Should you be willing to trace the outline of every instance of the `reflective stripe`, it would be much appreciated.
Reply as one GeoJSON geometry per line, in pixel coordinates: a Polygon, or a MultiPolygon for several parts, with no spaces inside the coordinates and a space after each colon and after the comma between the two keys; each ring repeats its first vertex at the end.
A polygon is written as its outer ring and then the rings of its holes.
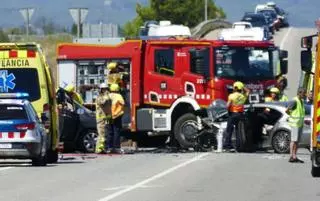
{"type": "Polygon", "coordinates": [[[287,96],[283,94],[281,95],[280,96],[279,102],[280,101],[281,102],[285,102],[289,100],[287,96]]]}

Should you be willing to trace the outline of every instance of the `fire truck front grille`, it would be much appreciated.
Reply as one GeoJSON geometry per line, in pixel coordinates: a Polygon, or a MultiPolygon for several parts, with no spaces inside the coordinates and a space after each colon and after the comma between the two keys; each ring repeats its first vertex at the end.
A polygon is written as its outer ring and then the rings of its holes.
{"type": "Polygon", "coordinates": [[[157,128],[166,128],[166,118],[154,118],[154,127],[157,128]]]}

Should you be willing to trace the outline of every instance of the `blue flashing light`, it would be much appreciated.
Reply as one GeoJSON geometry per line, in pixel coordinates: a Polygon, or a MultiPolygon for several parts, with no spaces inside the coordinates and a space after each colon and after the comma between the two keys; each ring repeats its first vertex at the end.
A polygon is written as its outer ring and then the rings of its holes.
{"type": "Polygon", "coordinates": [[[27,99],[29,96],[29,94],[24,92],[19,92],[17,93],[0,93],[0,99],[27,99]]]}

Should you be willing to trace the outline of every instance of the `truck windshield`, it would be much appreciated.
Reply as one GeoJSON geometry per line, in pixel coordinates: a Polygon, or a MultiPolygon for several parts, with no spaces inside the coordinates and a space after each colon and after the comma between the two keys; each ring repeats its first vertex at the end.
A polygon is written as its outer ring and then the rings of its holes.
{"type": "Polygon", "coordinates": [[[215,62],[215,67],[214,71],[216,77],[226,78],[230,79],[249,80],[274,79],[276,73],[275,71],[278,57],[277,52],[273,49],[263,48],[241,47],[230,47],[224,46],[215,49],[215,56],[214,54],[215,62]]]}
{"type": "Polygon", "coordinates": [[[39,80],[38,76],[37,69],[29,68],[1,68],[0,71],[0,92],[11,93],[15,93],[24,92],[29,94],[29,101],[35,101],[39,99],[40,99],[40,91],[39,80]]]}

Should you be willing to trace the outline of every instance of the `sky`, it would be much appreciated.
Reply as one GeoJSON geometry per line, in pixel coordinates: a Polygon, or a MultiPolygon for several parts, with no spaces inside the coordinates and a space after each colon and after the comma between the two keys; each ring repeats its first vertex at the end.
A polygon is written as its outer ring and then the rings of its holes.
{"type": "MultiPolygon", "coordinates": [[[[114,23],[122,25],[131,19],[135,16],[135,6],[138,1],[144,5],[148,3],[148,0],[9,0],[4,0],[0,6],[0,26],[3,27],[22,26],[24,22],[22,16],[19,12],[19,8],[30,7],[36,8],[31,20],[31,24],[36,22],[39,17],[44,16],[49,19],[62,26],[72,26],[73,21],[68,9],[74,7],[85,7],[89,9],[89,12],[85,22],[92,23],[97,23],[101,20],[106,23],[114,23]],[[111,5],[107,3],[111,1],[111,5]]],[[[289,18],[291,25],[299,27],[310,27],[314,26],[314,22],[320,15],[320,0],[276,0],[275,2],[284,9],[289,12],[289,18]]],[[[227,17],[231,22],[239,20],[245,11],[253,11],[256,4],[267,2],[260,0],[215,0],[216,4],[224,9],[227,15],[227,17]]]]}

